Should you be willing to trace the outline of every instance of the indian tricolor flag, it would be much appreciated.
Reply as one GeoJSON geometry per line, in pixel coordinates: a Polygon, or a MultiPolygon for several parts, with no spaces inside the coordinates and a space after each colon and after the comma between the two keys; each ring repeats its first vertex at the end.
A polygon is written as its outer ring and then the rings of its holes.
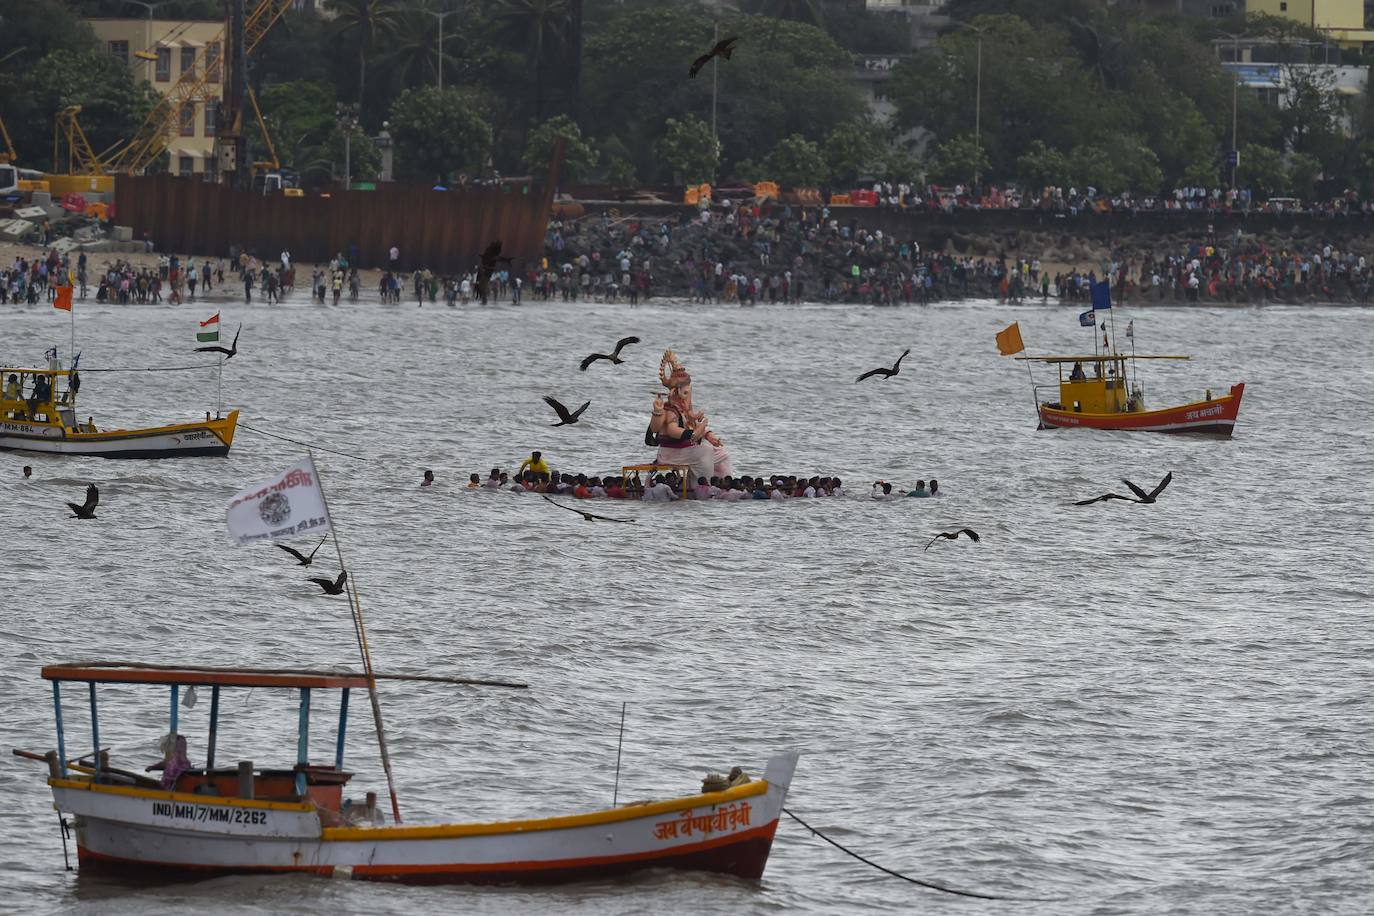
{"type": "Polygon", "coordinates": [[[208,319],[199,323],[200,328],[196,335],[197,341],[202,343],[217,342],[219,338],[220,314],[217,312],[208,319]]]}

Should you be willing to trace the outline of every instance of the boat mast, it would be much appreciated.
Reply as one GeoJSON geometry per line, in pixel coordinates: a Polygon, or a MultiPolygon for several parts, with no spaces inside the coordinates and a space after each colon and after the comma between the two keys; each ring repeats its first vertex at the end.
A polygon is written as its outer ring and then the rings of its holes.
{"type": "MultiPolygon", "coordinates": [[[[349,575],[346,581],[346,591],[349,601],[357,641],[363,663],[383,767],[387,781],[394,819],[398,825],[402,822],[396,790],[385,737],[383,719],[377,691],[377,678],[371,663],[370,652],[360,605],[356,591],[355,577],[349,575]]],[[[328,508],[327,496],[313,459],[313,453],[308,453],[312,470],[320,484],[320,490],[326,513],[329,518],[337,555],[341,570],[348,571],[343,558],[338,529],[328,508]]]]}

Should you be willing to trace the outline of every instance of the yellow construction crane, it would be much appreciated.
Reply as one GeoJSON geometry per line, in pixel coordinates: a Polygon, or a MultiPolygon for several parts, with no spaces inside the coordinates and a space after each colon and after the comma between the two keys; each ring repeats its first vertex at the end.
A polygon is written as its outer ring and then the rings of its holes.
{"type": "MultiPolygon", "coordinates": [[[[179,132],[180,124],[186,107],[218,96],[220,81],[210,82],[209,77],[212,69],[225,70],[227,63],[223,56],[230,51],[225,33],[219,33],[220,58],[192,71],[185,71],[149,113],[135,135],[103,164],[107,171],[124,174],[136,174],[145,170],[164,154],[179,132]]],[[[294,0],[260,0],[245,20],[244,54],[252,52],[275,23],[293,6],[294,0]]]]}
{"type": "Polygon", "coordinates": [[[254,91],[251,86],[246,86],[247,93],[270,158],[265,161],[253,161],[252,166],[251,186],[255,192],[265,194],[281,191],[287,196],[302,196],[303,192],[296,186],[294,172],[290,174],[283,172],[278,156],[254,91]]]}
{"type": "Polygon", "coordinates": [[[73,105],[60,110],[55,118],[53,141],[53,170],[57,171],[62,161],[60,152],[64,147],[66,152],[67,174],[80,175],[105,175],[105,165],[93,150],[86,135],[76,119],[81,110],[81,106],[73,105]]]}
{"type": "Polygon", "coordinates": [[[2,138],[4,143],[4,149],[0,151],[0,165],[8,165],[14,163],[18,157],[2,117],[0,119],[0,138],[2,138]]]}

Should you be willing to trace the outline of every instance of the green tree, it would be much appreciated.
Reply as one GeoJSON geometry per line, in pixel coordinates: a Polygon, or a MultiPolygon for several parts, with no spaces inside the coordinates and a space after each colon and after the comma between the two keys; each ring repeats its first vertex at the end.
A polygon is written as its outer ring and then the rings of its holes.
{"type": "Polygon", "coordinates": [[[822,184],[827,172],[827,165],[818,145],[799,134],[793,134],[779,142],[769,154],[765,163],[765,177],[787,187],[813,187],[822,184]]]}
{"type": "Polygon", "coordinates": [[[893,145],[889,145],[880,153],[880,173],[878,177],[886,181],[895,182],[920,182],[923,174],[923,169],[918,159],[903,147],[893,145]]]}
{"type": "Polygon", "coordinates": [[[976,177],[984,178],[988,175],[989,161],[986,149],[978,144],[972,134],[963,134],[951,138],[938,146],[928,171],[929,177],[934,181],[941,184],[972,183],[976,177]]]}
{"type": "Polygon", "coordinates": [[[710,125],[689,113],[682,119],[668,118],[665,123],[665,134],[658,142],[656,150],[658,159],[673,177],[674,182],[690,185],[714,181],[720,159],[720,143],[712,136],[710,125]]]}
{"type": "Polygon", "coordinates": [[[1284,190],[1287,184],[1287,170],[1284,163],[1282,153],[1270,147],[1256,144],[1246,144],[1240,151],[1240,160],[1236,175],[1236,180],[1239,187],[1252,189],[1262,197],[1284,190]]]}
{"type": "MultiPolygon", "coordinates": [[[[732,163],[773,147],[783,138],[794,133],[818,139],[863,108],[863,101],[849,78],[853,59],[823,31],[807,24],[727,12],[720,17],[720,35],[739,35],[738,52],[719,66],[717,125],[724,173],[733,174],[732,163]]],[[[687,78],[688,64],[711,44],[714,20],[708,11],[691,3],[612,7],[586,43],[583,127],[591,136],[662,137],[666,118],[682,119],[690,113],[706,120],[711,110],[711,75],[687,78]]],[[[652,143],[640,148],[630,142],[640,176],[650,182],[662,178],[652,143]]]]}
{"type": "Polygon", "coordinates": [[[1048,186],[1059,186],[1070,182],[1070,167],[1068,158],[1059,150],[1049,146],[1044,141],[1036,139],[1030,146],[1017,160],[1017,176],[1028,189],[1036,191],[1048,186]]]}
{"type": "Polygon", "coordinates": [[[1314,156],[1301,152],[1290,154],[1287,161],[1287,188],[1294,196],[1310,200],[1316,188],[1317,182],[1321,176],[1322,170],[1321,162],[1314,156]]]}
{"type": "Polygon", "coordinates": [[[327,7],[332,13],[335,27],[340,36],[352,35],[356,47],[358,90],[357,99],[360,106],[366,105],[366,79],[370,60],[375,48],[385,43],[395,31],[397,20],[397,10],[390,0],[325,0],[327,7]]]}
{"type": "Polygon", "coordinates": [[[562,180],[573,182],[585,179],[598,162],[599,152],[583,138],[580,128],[569,116],[561,113],[529,131],[524,159],[525,164],[534,176],[547,175],[556,139],[563,136],[565,145],[560,174],[562,180]]]}
{"type": "Polygon", "coordinates": [[[351,181],[374,181],[379,178],[381,169],[381,152],[360,125],[352,127],[346,148],[345,139],[346,130],[336,125],[330,133],[323,147],[319,149],[317,159],[305,163],[301,176],[312,181],[321,181],[327,179],[342,181],[345,176],[345,164],[351,181]]]}
{"type": "Polygon", "coordinates": [[[871,177],[873,172],[880,167],[886,145],[882,133],[882,128],[867,119],[857,118],[836,126],[826,137],[821,148],[826,161],[829,181],[837,185],[853,185],[860,177],[871,177]]]}
{"type": "Polygon", "coordinates": [[[633,165],[628,158],[617,156],[609,161],[605,180],[614,187],[633,187],[637,182],[637,177],[633,165]]]}
{"type": "Polygon", "coordinates": [[[819,0],[746,0],[739,5],[746,12],[779,19],[785,19],[805,23],[819,27],[824,25],[825,19],[819,0]]]}
{"type": "MultiPolygon", "coordinates": [[[[982,15],[973,20],[982,37],[981,98],[981,139],[988,166],[979,174],[994,181],[1014,176],[1018,158],[1038,138],[1052,143],[1054,137],[1090,137],[1122,130],[1129,126],[1129,108],[1108,101],[1095,80],[1075,58],[1065,35],[1054,29],[1037,29],[1014,15],[982,15]]],[[[937,145],[972,131],[977,101],[979,33],[963,29],[943,36],[934,47],[899,65],[889,83],[889,96],[897,107],[895,122],[900,129],[922,128],[931,132],[937,145]]],[[[962,180],[972,178],[971,168],[962,180]]]]}
{"type": "Polygon", "coordinates": [[[456,170],[479,174],[485,167],[492,143],[492,129],[485,115],[485,107],[474,89],[424,87],[405,90],[391,106],[389,118],[399,176],[429,181],[441,176],[446,181],[456,170]]]}
{"type": "Polygon", "coordinates": [[[53,119],[58,111],[72,105],[80,105],[79,122],[97,154],[111,147],[137,129],[158,98],[150,86],[134,79],[126,65],[102,50],[57,50],[46,55],[21,80],[15,108],[5,111],[22,166],[64,168],[67,163],[51,163],[53,119]]]}
{"type": "Polygon", "coordinates": [[[550,67],[550,58],[562,51],[568,40],[573,15],[567,0],[500,0],[493,13],[493,18],[498,34],[514,47],[522,48],[526,64],[533,75],[533,114],[536,121],[544,118],[546,84],[550,67]]]}

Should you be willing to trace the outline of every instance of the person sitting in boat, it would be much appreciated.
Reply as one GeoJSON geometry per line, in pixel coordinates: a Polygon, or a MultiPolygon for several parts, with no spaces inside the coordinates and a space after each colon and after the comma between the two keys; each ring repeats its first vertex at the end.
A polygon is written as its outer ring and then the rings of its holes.
{"type": "Polygon", "coordinates": [[[1086,375],[1083,369],[1081,361],[1077,361],[1074,365],[1069,377],[1069,381],[1081,381],[1086,379],[1086,375]]]}
{"type": "Polygon", "coordinates": [[[147,767],[145,771],[162,770],[160,785],[163,789],[173,789],[180,775],[191,769],[191,763],[188,757],[188,746],[185,737],[174,733],[169,733],[161,740],[160,747],[164,754],[164,759],[147,767]]]}
{"type": "Polygon", "coordinates": [[[21,383],[18,374],[11,373],[7,381],[5,388],[5,398],[8,400],[21,400],[21,383]]]}
{"type": "Polygon", "coordinates": [[[732,472],[731,461],[721,438],[711,431],[705,413],[692,407],[692,379],[672,350],[664,351],[659,370],[660,381],[668,390],[667,395],[660,394],[655,397],[648,432],[653,435],[659,449],[655,462],[659,464],[689,465],[693,477],[723,476],[732,472]]]}

